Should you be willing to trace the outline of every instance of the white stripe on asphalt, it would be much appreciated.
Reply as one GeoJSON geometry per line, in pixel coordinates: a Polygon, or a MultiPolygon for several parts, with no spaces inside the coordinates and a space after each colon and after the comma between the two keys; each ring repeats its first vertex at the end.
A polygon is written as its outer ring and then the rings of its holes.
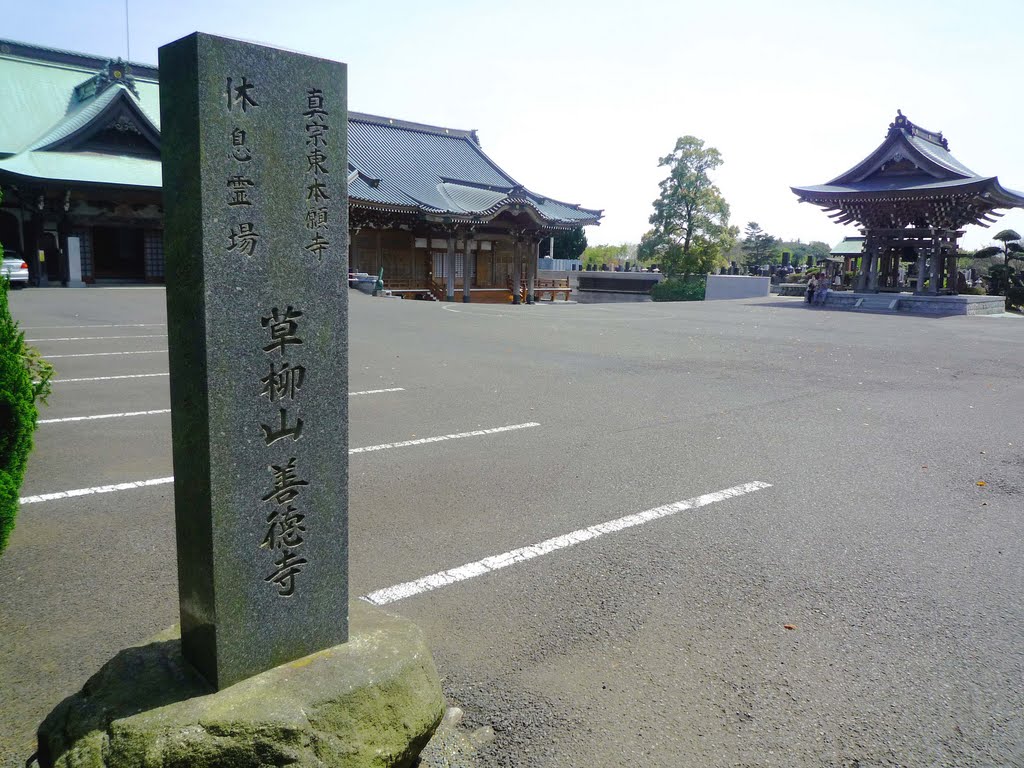
{"type": "MultiPolygon", "coordinates": [[[[161,478],[89,488],[71,490],[25,497],[20,498],[20,504],[27,504],[100,493],[108,493],[116,491],[127,490],[172,482],[174,477],[161,478]]],[[[538,423],[521,424],[429,438],[350,449],[349,454],[377,451],[398,447],[417,445],[472,436],[486,435],[532,427],[541,425],[538,423]]]]}
{"type": "Polygon", "coordinates": [[[27,342],[35,343],[46,342],[65,342],[72,341],[95,340],[130,339],[155,338],[164,338],[167,334],[145,334],[143,335],[113,336],[103,337],[72,337],[50,338],[38,338],[26,339],[27,342]]]}
{"type": "Polygon", "coordinates": [[[158,410],[153,410],[92,415],[40,420],[36,423],[44,424],[72,422],[138,416],[163,414],[170,413],[170,409],[160,409],[158,410]]]}
{"type": "Polygon", "coordinates": [[[154,373],[110,376],[102,377],[70,378],[72,379],[58,379],[52,380],[52,383],[70,383],[77,382],[100,381],[149,377],[158,377],[169,376],[169,373],[154,373]]]}
{"type": "MultiPolygon", "coordinates": [[[[149,377],[156,377],[169,376],[169,373],[155,373],[93,377],[62,379],[54,379],[50,383],[65,383],[127,379],[149,377]]],[[[391,388],[353,392],[349,392],[350,396],[384,393],[404,391],[404,388],[391,388]]]]}
{"type": "MultiPolygon", "coordinates": [[[[148,415],[152,415],[169,413],[171,409],[159,409],[142,411],[92,415],[38,420],[36,424],[44,424],[81,421],[148,415]]],[[[364,395],[389,392],[404,391],[401,387],[390,389],[372,390],[357,392],[350,392],[349,395],[364,395]]],[[[96,380],[100,379],[74,379],[58,381],[73,381],[96,380]]],[[[168,374],[144,374],[135,376],[147,376],[166,375],[168,374]]],[[[107,378],[130,378],[122,375],[122,377],[104,377],[107,378]]]]}
{"type": "Polygon", "coordinates": [[[453,434],[411,440],[350,449],[349,454],[363,453],[401,447],[413,446],[469,437],[486,435],[540,426],[540,424],[535,422],[526,423],[453,434]]]}
{"type": "Polygon", "coordinates": [[[637,526],[687,510],[694,509],[770,487],[769,483],[754,481],[715,492],[647,510],[588,527],[529,546],[513,550],[418,579],[369,593],[360,599],[379,606],[387,604],[425,592],[430,591],[523,562],[611,533],[637,526]]]}
{"type": "Polygon", "coordinates": [[[154,323],[152,324],[103,324],[81,325],[36,326],[23,326],[21,330],[43,330],[66,329],[81,329],[104,328],[164,327],[167,325],[163,323],[154,323]]]}
{"type": "Polygon", "coordinates": [[[87,488],[23,497],[19,500],[21,505],[76,497],[88,495],[109,493],[119,491],[159,485],[173,482],[173,476],[148,480],[87,488]]]}
{"type": "Polygon", "coordinates": [[[167,353],[166,349],[161,350],[151,350],[133,351],[111,352],[83,353],[52,355],[44,355],[43,357],[48,360],[62,358],[72,358],[98,356],[113,356],[138,354],[167,353]]]}

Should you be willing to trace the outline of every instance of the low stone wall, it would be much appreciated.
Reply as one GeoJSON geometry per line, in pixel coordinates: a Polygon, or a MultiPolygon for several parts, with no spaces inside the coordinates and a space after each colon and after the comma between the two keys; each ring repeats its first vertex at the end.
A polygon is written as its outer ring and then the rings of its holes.
{"type": "Polygon", "coordinates": [[[830,309],[870,312],[886,312],[933,316],[970,315],[989,315],[1002,314],[1005,310],[1004,297],[998,296],[954,295],[920,295],[901,293],[872,293],[838,292],[830,291],[826,299],[825,306],[830,309]]]}
{"type": "Polygon", "coordinates": [[[576,273],[577,284],[574,295],[578,303],[602,303],[645,302],[652,301],[650,294],[651,288],[664,278],[660,273],[613,272],[599,271],[585,271],[576,273]]]}
{"type": "Polygon", "coordinates": [[[635,293],[614,291],[584,290],[580,290],[574,294],[576,301],[581,304],[598,303],[626,303],[649,302],[653,301],[650,294],[635,293]]]}
{"type": "Polygon", "coordinates": [[[708,275],[705,296],[705,300],[715,300],[766,297],[769,295],[770,281],[769,277],[737,275],[708,275]]]}
{"type": "Polygon", "coordinates": [[[776,286],[778,289],[778,294],[781,296],[805,296],[807,287],[805,283],[783,283],[776,286]]]}

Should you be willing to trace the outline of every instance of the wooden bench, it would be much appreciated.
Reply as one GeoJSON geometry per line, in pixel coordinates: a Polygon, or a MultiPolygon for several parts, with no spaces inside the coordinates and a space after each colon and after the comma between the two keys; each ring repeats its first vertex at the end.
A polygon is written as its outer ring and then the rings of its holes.
{"type": "Polygon", "coordinates": [[[563,279],[549,279],[545,280],[539,279],[535,279],[534,295],[536,300],[540,300],[542,296],[547,295],[550,297],[550,301],[555,301],[556,297],[559,293],[563,294],[565,301],[569,301],[571,296],[571,290],[568,277],[563,279]]]}
{"type": "MultiPolygon", "coordinates": [[[[562,279],[535,279],[534,294],[535,301],[540,301],[543,296],[548,296],[551,302],[554,302],[558,294],[563,294],[565,301],[569,301],[571,296],[571,288],[569,284],[569,278],[562,279]]],[[[528,294],[528,288],[527,281],[523,280],[520,286],[521,301],[526,302],[528,294]]],[[[508,289],[511,295],[513,291],[512,282],[510,278],[508,282],[508,289]]]]}

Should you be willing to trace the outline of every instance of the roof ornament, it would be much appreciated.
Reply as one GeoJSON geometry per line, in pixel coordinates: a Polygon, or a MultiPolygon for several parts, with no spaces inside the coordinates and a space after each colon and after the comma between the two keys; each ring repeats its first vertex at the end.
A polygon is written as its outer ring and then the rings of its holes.
{"type": "Polygon", "coordinates": [[[119,57],[115,60],[108,60],[104,66],[93,76],[75,88],[76,99],[81,103],[101,93],[114,83],[122,83],[137,98],[141,98],[131,73],[131,66],[119,57]]]}
{"type": "Polygon", "coordinates": [[[898,132],[902,132],[910,136],[916,136],[924,139],[948,151],[949,149],[948,142],[943,136],[942,132],[937,132],[929,131],[918,126],[913,123],[904,115],[900,109],[897,109],[897,116],[889,126],[887,137],[888,139],[898,132]]]}
{"type": "Polygon", "coordinates": [[[912,132],[915,126],[903,115],[901,110],[897,108],[897,115],[893,122],[889,124],[887,137],[892,136],[894,133],[903,131],[912,132]]]}

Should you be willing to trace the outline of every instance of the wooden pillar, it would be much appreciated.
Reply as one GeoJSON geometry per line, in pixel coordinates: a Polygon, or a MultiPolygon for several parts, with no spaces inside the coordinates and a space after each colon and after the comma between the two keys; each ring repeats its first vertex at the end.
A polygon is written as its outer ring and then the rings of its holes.
{"type": "Polygon", "coordinates": [[[879,250],[873,237],[869,237],[866,242],[867,264],[867,273],[866,290],[869,292],[877,292],[878,288],[878,274],[879,250]]]}
{"type": "Polygon", "coordinates": [[[522,238],[520,233],[513,233],[513,240],[512,277],[512,293],[513,291],[512,303],[516,305],[520,304],[521,284],[521,242],[522,238]]]}
{"type": "Polygon", "coordinates": [[[958,293],[959,275],[957,267],[957,254],[956,241],[952,239],[951,248],[947,256],[947,292],[954,295],[958,293]]]}
{"type": "Polygon", "coordinates": [[[463,278],[463,292],[462,299],[463,303],[470,303],[471,299],[471,283],[473,275],[472,263],[471,238],[473,234],[472,230],[467,230],[464,234],[464,255],[463,278]]]}
{"type": "Polygon", "coordinates": [[[447,242],[447,248],[445,258],[445,295],[446,301],[454,302],[455,258],[455,252],[456,242],[454,230],[449,230],[447,242]]]}
{"type": "MultiPolygon", "coordinates": [[[[43,252],[43,231],[44,221],[42,212],[33,212],[31,218],[28,229],[28,252],[22,255],[26,260],[30,269],[30,282],[34,285],[40,287],[49,287],[46,262],[40,259],[43,252]]],[[[42,195],[39,200],[42,201],[42,195]]]]}
{"type": "Polygon", "coordinates": [[[870,240],[866,240],[858,262],[858,271],[854,280],[854,290],[858,292],[866,292],[868,284],[868,277],[870,254],[870,240]]]}
{"type": "Polygon", "coordinates": [[[941,265],[942,261],[941,246],[937,233],[933,230],[929,275],[929,288],[928,292],[931,296],[940,293],[941,271],[941,265]]]}
{"type": "Polygon", "coordinates": [[[68,287],[70,278],[70,269],[68,247],[68,239],[70,228],[69,218],[65,212],[58,225],[58,246],[60,253],[61,264],[60,265],[60,279],[62,287],[68,287]]]}
{"type": "Polygon", "coordinates": [[[924,292],[924,284],[926,268],[926,250],[923,246],[919,245],[917,251],[917,280],[914,291],[915,295],[922,295],[924,292]]]}
{"type": "Polygon", "coordinates": [[[528,260],[527,267],[527,304],[535,304],[535,289],[536,279],[540,249],[540,239],[538,239],[534,245],[530,248],[527,256],[528,260]]]}

